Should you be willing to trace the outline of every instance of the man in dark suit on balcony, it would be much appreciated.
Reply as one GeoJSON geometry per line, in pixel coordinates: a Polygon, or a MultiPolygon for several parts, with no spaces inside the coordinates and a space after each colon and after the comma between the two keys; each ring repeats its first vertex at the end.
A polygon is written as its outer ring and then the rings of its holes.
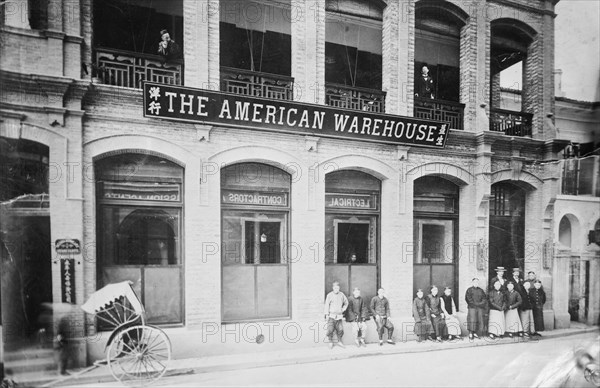
{"type": "Polygon", "coordinates": [[[420,77],[417,77],[415,84],[415,96],[417,97],[434,99],[434,83],[433,79],[429,75],[429,70],[426,64],[422,68],[422,72],[420,77]]]}
{"type": "Polygon", "coordinates": [[[158,52],[165,60],[165,62],[175,59],[178,59],[180,55],[180,47],[175,41],[170,38],[169,32],[166,29],[160,30],[161,40],[158,45],[158,52]]]}

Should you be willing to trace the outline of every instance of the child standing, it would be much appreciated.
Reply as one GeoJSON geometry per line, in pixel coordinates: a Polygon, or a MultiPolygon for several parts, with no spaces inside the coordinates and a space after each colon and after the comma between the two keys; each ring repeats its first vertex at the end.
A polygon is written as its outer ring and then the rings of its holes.
{"type": "Polygon", "coordinates": [[[413,317],[415,321],[415,326],[414,331],[417,338],[417,342],[420,342],[426,339],[431,333],[431,325],[429,320],[430,314],[429,306],[424,298],[423,290],[418,288],[416,296],[413,301],[413,317]]]}

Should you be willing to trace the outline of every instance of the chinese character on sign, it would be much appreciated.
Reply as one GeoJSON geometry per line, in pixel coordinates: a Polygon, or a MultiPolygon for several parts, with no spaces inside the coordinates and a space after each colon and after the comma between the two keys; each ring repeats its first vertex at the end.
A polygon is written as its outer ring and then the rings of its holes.
{"type": "Polygon", "coordinates": [[[158,87],[151,87],[149,91],[150,98],[156,101],[161,96],[160,93],[160,88],[158,87]]]}
{"type": "Polygon", "coordinates": [[[74,259],[61,259],[61,274],[62,302],[66,303],[75,304],[75,265],[74,259]]]}
{"type": "Polygon", "coordinates": [[[149,111],[153,114],[158,115],[160,112],[161,107],[160,103],[152,101],[149,105],[148,111],[149,111]]]}

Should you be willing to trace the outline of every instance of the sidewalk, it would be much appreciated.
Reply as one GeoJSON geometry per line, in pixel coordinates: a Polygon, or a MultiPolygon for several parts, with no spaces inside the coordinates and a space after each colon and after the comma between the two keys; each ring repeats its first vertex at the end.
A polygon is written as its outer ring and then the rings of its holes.
{"type": "MultiPolygon", "coordinates": [[[[228,371],[251,368],[321,362],[359,357],[435,351],[478,346],[489,346],[541,340],[546,341],[556,338],[580,334],[598,332],[599,326],[582,326],[544,332],[542,338],[507,338],[492,340],[488,338],[471,341],[467,338],[450,342],[439,343],[428,341],[421,343],[415,341],[399,342],[395,345],[371,343],[364,347],[358,348],[352,345],[348,346],[344,349],[337,346],[330,350],[325,342],[322,346],[307,348],[302,348],[292,351],[273,351],[248,354],[239,354],[171,360],[168,366],[168,370],[165,376],[170,376],[221,371],[228,371]]],[[[107,367],[103,366],[87,372],[78,377],[64,378],[52,386],[59,386],[101,383],[115,381],[107,367]]],[[[49,372],[39,375],[28,375],[26,379],[14,380],[21,386],[41,386],[60,378],[54,372],[49,372]]]]}

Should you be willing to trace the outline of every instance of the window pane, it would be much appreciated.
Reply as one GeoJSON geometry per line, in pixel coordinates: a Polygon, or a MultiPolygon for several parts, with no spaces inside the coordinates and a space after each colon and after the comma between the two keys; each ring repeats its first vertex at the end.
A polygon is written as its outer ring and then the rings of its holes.
{"type": "Polygon", "coordinates": [[[369,263],[369,223],[338,223],[338,238],[337,263],[369,263]]]}
{"type": "Polygon", "coordinates": [[[289,302],[288,295],[289,290],[288,283],[288,266],[284,265],[276,266],[261,266],[256,268],[256,288],[258,303],[258,316],[262,318],[267,318],[284,317],[288,315],[289,308],[288,307],[289,302]]]}
{"type": "Polygon", "coordinates": [[[374,216],[351,217],[341,214],[326,214],[325,237],[325,263],[352,264],[375,264],[377,261],[377,232],[378,218],[374,216]]]}
{"type": "Polygon", "coordinates": [[[415,263],[452,263],[454,259],[453,224],[453,220],[417,220],[415,227],[415,253],[414,255],[415,263]]]}
{"type": "Polygon", "coordinates": [[[259,236],[259,245],[260,263],[279,263],[281,259],[280,222],[258,222],[259,236]]]}
{"type": "Polygon", "coordinates": [[[103,263],[110,265],[173,265],[180,264],[180,209],[172,209],[166,208],[162,209],[133,207],[120,207],[104,206],[102,210],[103,241],[102,245],[103,263]]]}
{"type": "Polygon", "coordinates": [[[224,264],[273,264],[285,262],[286,247],[285,238],[286,234],[285,230],[287,217],[285,213],[271,213],[267,214],[261,213],[237,211],[230,210],[223,213],[223,247],[222,258],[224,264]]]}
{"type": "Polygon", "coordinates": [[[182,322],[181,276],[181,271],[180,267],[149,267],[144,269],[144,305],[148,320],[154,323],[163,323],[182,322]]]}

